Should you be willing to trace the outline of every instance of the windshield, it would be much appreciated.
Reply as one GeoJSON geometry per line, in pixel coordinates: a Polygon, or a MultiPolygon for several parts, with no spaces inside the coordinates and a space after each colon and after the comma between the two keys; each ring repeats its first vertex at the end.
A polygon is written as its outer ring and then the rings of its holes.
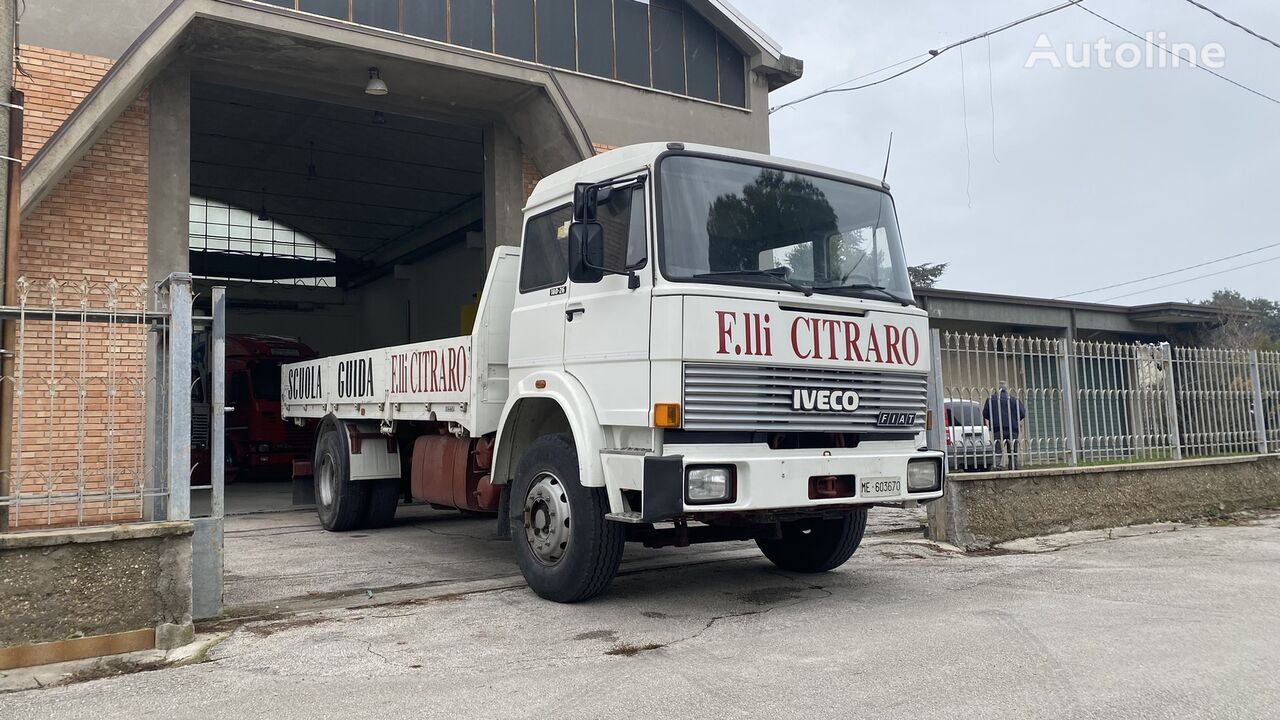
{"type": "Polygon", "coordinates": [[[687,156],[671,156],[662,161],[660,171],[662,214],[662,269],[668,279],[699,280],[797,289],[798,285],[816,292],[845,292],[878,298],[873,289],[881,288],[910,299],[910,286],[892,202],[887,193],[852,183],[811,175],[724,160],[687,156]]]}
{"type": "Polygon", "coordinates": [[[251,360],[248,365],[252,381],[254,397],[260,401],[279,401],[281,388],[281,363],[269,360],[251,360]]]}

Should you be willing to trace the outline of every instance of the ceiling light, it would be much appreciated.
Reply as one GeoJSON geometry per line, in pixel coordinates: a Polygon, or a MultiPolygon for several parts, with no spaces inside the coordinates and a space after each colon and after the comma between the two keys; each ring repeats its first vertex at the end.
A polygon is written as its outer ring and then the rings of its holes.
{"type": "Polygon", "coordinates": [[[381,79],[378,67],[371,67],[368,69],[369,79],[364,92],[369,95],[378,96],[386,95],[389,91],[386,83],[381,79]]]}

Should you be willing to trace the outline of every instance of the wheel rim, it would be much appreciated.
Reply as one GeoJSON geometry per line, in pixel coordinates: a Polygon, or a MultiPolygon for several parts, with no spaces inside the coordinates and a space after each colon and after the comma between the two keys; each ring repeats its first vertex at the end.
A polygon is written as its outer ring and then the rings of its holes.
{"type": "Polygon", "coordinates": [[[332,506],[336,492],[336,471],[333,460],[333,456],[326,452],[321,459],[320,467],[317,472],[320,505],[327,507],[332,506]]]}
{"type": "Polygon", "coordinates": [[[555,565],[565,556],[570,538],[570,508],[565,487],[555,475],[543,472],[535,478],[525,498],[523,516],[526,540],[535,558],[543,565],[555,565]]]}

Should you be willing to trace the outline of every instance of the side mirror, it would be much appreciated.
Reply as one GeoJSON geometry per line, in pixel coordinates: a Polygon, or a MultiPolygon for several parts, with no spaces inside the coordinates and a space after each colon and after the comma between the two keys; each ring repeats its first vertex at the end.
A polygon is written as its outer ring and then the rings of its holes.
{"type": "Polygon", "coordinates": [[[611,271],[603,267],[604,257],[604,232],[601,224],[594,221],[576,221],[571,224],[569,231],[568,251],[569,257],[569,276],[571,281],[577,283],[595,283],[600,281],[605,273],[611,271]]]}
{"type": "Polygon", "coordinates": [[[580,221],[593,222],[597,219],[598,194],[601,187],[588,183],[576,183],[574,190],[574,195],[572,207],[574,221],[580,221]]]}

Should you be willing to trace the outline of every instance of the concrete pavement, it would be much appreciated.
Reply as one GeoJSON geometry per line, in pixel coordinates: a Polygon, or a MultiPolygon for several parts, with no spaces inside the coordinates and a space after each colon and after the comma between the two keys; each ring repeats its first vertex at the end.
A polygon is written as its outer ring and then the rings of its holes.
{"type": "Polygon", "coordinates": [[[710,717],[1063,718],[1272,718],[1280,696],[1280,518],[1269,516],[1244,525],[1192,527],[1067,547],[1053,552],[965,556],[881,536],[835,573],[811,577],[778,572],[760,557],[743,553],[681,568],[629,572],[606,597],[578,606],[551,605],[519,587],[383,605],[317,612],[246,624],[211,650],[206,663],[0,696],[3,718],[188,718],[565,718],[706,716],[710,717]]]}
{"type": "MultiPolygon", "coordinates": [[[[393,591],[397,598],[418,597],[429,590],[438,595],[521,582],[509,540],[496,538],[496,520],[491,517],[465,517],[454,511],[440,511],[423,505],[401,506],[392,528],[333,534],[322,529],[314,509],[229,516],[225,524],[225,604],[234,611],[272,611],[279,606],[341,607],[363,598],[368,590],[380,596],[393,591]]],[[[729,555],[756,556],[755,545],[737,544],[651,550],[636,545],[628,546],[623,566],[629,569],[701,562],[729,555]]],[[[920,536],[925,520],[923,509],[872,508],[867,531],[874,535],[903,532],[920,536]]]]}

